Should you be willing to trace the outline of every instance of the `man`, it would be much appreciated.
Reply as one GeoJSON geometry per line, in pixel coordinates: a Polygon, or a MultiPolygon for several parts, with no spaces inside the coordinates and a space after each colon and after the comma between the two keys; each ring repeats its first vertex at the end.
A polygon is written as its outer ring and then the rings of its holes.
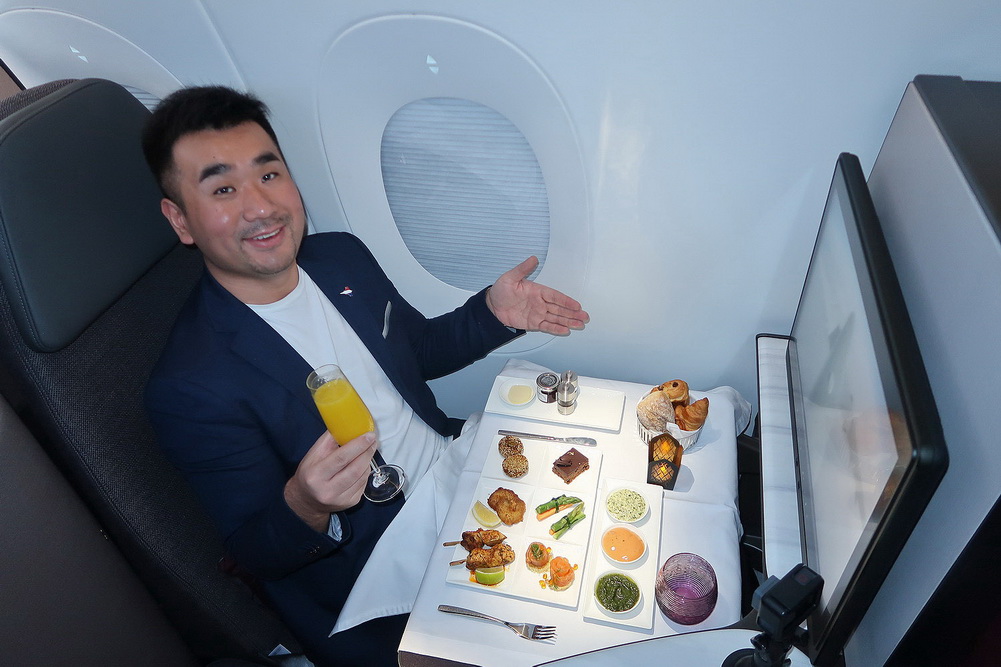
{"type": "Polygon", "coordinates": [[[304,383],[311,368],[327,363],[341,364],[375,416],[382,454],[418,479],[462,426],[439,409],[426,382],[465,366],[527,329],[562,335],[583,327],[588,318],[576,300],[525,279],[538,263],[531,257],[451,313],[427,320],[401,297],[364,245],[349,233],[307,235],[303,205],[261,101],[222,87],[182,89],[165,99],[151,117],[143,137],[143,150],[165,196],[160,207],[181,241],[201,249],[207,270],[180,315],[147,389],[147,409],[166,454],[188,479],[221,530],[227,550],[243,568],[259,578],[268,597],[317,663],[372,664],[392,662],[406,617],[378,619],[327,638],[351,587],[378,539],[399,510],[403,496],[379,505],[360,499],[373,455],[381,461],[374,433],[365,434],[339,447],[324,427],[304,383]]]}

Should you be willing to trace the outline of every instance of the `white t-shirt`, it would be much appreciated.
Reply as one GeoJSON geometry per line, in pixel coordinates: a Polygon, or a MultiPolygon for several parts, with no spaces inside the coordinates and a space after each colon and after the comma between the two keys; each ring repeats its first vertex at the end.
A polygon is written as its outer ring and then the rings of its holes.
{"type": "Polygon", "coordinates": [[[380,452],[385,460],[403,467],[407,480],[403,490],[405,495],[427,471],[447,445],[451,438],[440,435],[419,418],[404,400],[366,346],[351,327],[303,269],[298,267],[299,280],[292,292],[282,299],[270,304],[249,306],[292,346],[313,369],[328,364],[337,364],[348,378],[372,413],[375,422],[380,452]]]}

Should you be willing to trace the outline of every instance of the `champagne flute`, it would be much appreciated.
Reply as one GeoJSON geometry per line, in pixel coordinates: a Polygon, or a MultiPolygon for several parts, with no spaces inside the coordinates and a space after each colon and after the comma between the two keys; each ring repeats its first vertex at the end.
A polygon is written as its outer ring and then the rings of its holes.
{"type": "MultiPolygon", "coordinates": [[[[328,430],[340,446],[365,433],[375,430],[375,424],[370,412],[348,379],[337,365],[329,364],[316,369],[309,374],[306,384],[328,430]]],[[[363,496],[371,502],[385,502],[396,496],[404,485],[406,478],[402,468],[393,464],[377,465],[373,457],[370,463],[372,469],[363,496]]]]}

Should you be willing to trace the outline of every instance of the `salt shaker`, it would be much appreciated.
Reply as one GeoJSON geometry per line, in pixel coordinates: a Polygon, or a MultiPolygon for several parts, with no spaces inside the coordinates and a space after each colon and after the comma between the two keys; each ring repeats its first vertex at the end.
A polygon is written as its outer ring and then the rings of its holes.
{"type": "Polygon", "coordinates": [[[561,377],[561,381],[570,385],[571,385],[572,389],[575,394],[579,395],[579,384],[578,375],[573,370],[567,370],[562,373],[561,377]]]}

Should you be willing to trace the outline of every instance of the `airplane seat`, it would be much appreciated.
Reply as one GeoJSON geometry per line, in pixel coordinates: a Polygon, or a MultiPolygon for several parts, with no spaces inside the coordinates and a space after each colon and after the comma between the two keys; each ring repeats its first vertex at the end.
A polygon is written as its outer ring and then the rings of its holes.
{"type": "Polygon", "coordinates": [[[0,397],[0,505],[5,509],[0,515],[0,586],[6,619],[0,628],[4,665],[145,665],[194,666],[199,664],[117,549],[107,540],[98,523],[4,399],[0,397]]]}
{"type": "MultiPolygon", "coordinates": [[[[122,87],[104,79],[82,79],[22,92],[1,106],[5,115],[0,121],[0,392],[84,501],[195,655],[204,662],[222,658],[244,659],[259,664],[278,664],[266,656],[280,643],[296,655],[302,651],[288,629],[242,582],[220,570],[222,540],[184,481],[160,453],[142,404],[142,391],[176,315],[203,268],[199,253],[180,244],[159,212],[160,193],[142,158],[139,136],[149,111],[122,87]]],[[[72,549],[57,532],[48,538],[54,549],[72,549]]]]}

